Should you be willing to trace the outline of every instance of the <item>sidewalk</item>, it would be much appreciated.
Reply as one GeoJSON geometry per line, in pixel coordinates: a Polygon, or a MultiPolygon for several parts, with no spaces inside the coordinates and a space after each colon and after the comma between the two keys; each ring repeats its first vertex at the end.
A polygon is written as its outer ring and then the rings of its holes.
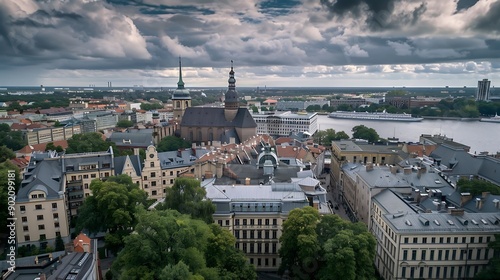
{"type": "Polygon", "coordinates": [[[330,175],[331,174],[327,173],[325,174],[320,174],[322,175],[317,178],[321,181],[325,181],[325,185],[324,186],[327,190],[327,200],[332,202],[333,206],[332,210],[334,214],[338,215],[343,219],[349,221],[351,221],[348,216],[343,206],[340,202],[338,198],[339,197],[338,192],[330,183],[330,175]],[[338,210],[334,208],[337,206],[338,210]]]}

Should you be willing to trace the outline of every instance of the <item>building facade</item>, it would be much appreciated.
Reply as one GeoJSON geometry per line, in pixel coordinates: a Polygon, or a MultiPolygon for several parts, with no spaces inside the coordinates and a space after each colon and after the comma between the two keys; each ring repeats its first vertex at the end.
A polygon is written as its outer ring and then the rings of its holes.
{"type": "Polygon", "coordinates": [[[491,81],[490,81],[487,79],[483,79],[482,81],[478,81],[478,85],[476,95],[476,101],[488,101],[490,98],[490,87],[491,81]]]}
{"type": "Polygon", "coordinates": [[[306,132],[312,135],[318,130],[317,113],[293,113],[289,111],[284,112],[277,112],[273,114],[251,114],[257,124],[257,134],[268,134],[274,136],[287,136],[294,132],[306,132]]]}

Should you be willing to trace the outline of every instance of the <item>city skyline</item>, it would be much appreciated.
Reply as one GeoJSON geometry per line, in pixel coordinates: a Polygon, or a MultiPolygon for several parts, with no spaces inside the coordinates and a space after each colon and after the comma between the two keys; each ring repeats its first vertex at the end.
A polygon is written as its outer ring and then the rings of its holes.
{"type": "Polygon", "coordinates": [[[183,58],[183,77],[187,87],[226,87],[230,61],[234,59],[236,87],[360,87],[425,86],[476,87],[478,80],[490,79],[493,87],[500,78],[500,0],[449,0],[435,1],[413,0],[344,0],[260,1],[140,0],[114,0],[102,1],[80,0],[18,1],[8,0],[0,3],[0,57],[2,64],[0,71],[0,86],[89,86],[105,87],[110,80],[115,87],[139,85],[147,87],[175,87],[178,77],[178,56],[183,58]]]}

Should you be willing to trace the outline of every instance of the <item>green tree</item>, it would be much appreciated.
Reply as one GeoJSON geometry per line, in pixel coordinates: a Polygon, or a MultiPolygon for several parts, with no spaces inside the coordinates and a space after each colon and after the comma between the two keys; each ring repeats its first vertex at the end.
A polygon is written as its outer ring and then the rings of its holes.
{"type": "Polygon", "coordinates": [[[290,269],[290,275],[294,279],[332,279],[332,275],[339,279],[353,280],[358,279],[374,279],[375,270],[372,264],[375,257],[376,240],[367,230],[365,225],[361,223],[351,223],[342,219],[336,215],[329,215],[319,216],[318,211],[311,207],[300,209],[291,210],[289,217],[283,226],[283,233],[280,239],[281,244],[280,255],[282,259],[281,274],[286,269],[290,269]]]}
{"type": "Polygon", "coordinates": [[[317,210],[309,206],[302,208],[296,208],[290,212],[288,218],[283,225],[283,232],[280,238],[281,247],[279,250],[279,254],[282,259],[279,269],[280,275],[284,274],[287,270],[292,277],[297,277],[300,279],[311,279],[316,271],[308,269],[317,262],[318,254],[320,249],[315,229],[317,224],[321,219],[317,210]]]}
{"type": "Polygon", "coordinates": [[[457,182],[458,189],[459,187],[460,192],[466,192],[471,193],[472,197],[473,196],[481,195],[484,192],[489,192],[494,195],[500,195],[500,186],[498,186],[494,184],[487,181],[475,179],[471,180],[470,180],[462,178],[457,182]]]}
{"type": "Polygon", "coordinates": [[[211,201],[205,199],[206,193],[205,189],[200,186],[200,182],[196,179],[184,177],[176,178],[174,185],[166,190],[166,197],[164,203],[158,206],[158,209],[171,209],[176,210],[183,214],[189,214],[194,219],[200,219],[208,223],[213,223],[213,218],[212,216],[215,211],[215,207],[211,201]]]}
{"type": "Polygon", "coordinates": [[[161,139],[157,146],[157,152],[175,151],[179,149],[186,148],[190,148],[192,143],[181,138],[174,136],[168,136],[161,139]]]}
{"type": "Polygon", "coordinates": [[[137,215],[138,223],[133,234],[125,237],[125,247],[119,254],[117,260],[113,263],[112,270],[116,279],[254,279],[256,275],[252,266],[248,265],[243,254],[234,248],[235,240],[228,231],[214,224],[208,225],[200,220],[193,219],[174,210],[150,211],[141,210],[137,215]],[[212,259],[206,259],[210,255],[212,259]]]}
{"type": "Polygon", "coordinates": [[[251,109],[253,113],[258,113],[259,112],[258,108],[254,105],[252,105],[251,109]]]}
{"type": "Polygon", "coordinates": [[[149,111],[150,110],[162,109],[163,107],[163,105],[159,103],[141,103],[140,108],[143,110],[149,111]]]}
{"type": "Polygon", "coordinates": [[[353,138],[358,139],[363,139],[367,140],[372,143],[377,141],[379,140],[379,136],[377,132],[372,128],[369,128],[363,125],[359,125],[352,128],[353,136],[353,138]]]}
{"type": "Polygon", "coordinates": [[[97,180],[93,180],[90,186],[93,195],[86,198],[79,210],[79,215],[77,221],[76,232],[86,229],[91,233],[106,232],[105,240],[106,242],[106,247],[116,254],[123,245],[123,238],[129,234],[137,222],[135,215],[139,205],[145,205],[147,196],[143,190],[139,189],[138,185],[133,183],[131,178],[127,175],[111,176],[105,182],[97,180]]]}
{"type": "Polygon", "coordinates": [[[14,151],[20,150],[22,148],[26,145],[27,141],[23,139],[22,132],[18,131],[11,131],[10,126],[6,124],[0,124],[0,143],[10,149],[14,151]]]}
{"type": "Polygon", "coordinates": [[[131,121],[127,120],[121,120],[117,122],[116,127],[123,128],[128,128],[133,126],[135,124],[131,121]]]}
{"type": "Polygon", "coordinates": [[[4,145],[1,145],[0,148],[0,163],[1,163],[10,159],[16,158],[15,157],[15,153],[10,149],[4,145]]]}
{"type": "Polygon", "coordinates": [[[65,250],[65,246],[63,241],[60,235],[59,234],[56,238],[55,243],[55,251],[61,251],[65,250]]]}
{"type": "Polygon", "coordinates": [[[73,136],[68,142],[68,147],[66,151],[67,154],[75,153],[96,152],[103,151],[107,151],[111,145],[115,154],[118,154],[118,150],[113,142],[109,142],[102,139],[102,134],[95,132],[87,133],[73,135],[73,136]]]}

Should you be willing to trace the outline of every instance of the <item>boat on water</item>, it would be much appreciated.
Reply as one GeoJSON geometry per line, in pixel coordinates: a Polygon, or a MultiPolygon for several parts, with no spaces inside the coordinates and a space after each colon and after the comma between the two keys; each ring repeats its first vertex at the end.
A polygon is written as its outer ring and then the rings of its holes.
{"type": "Polygon", "coordinates": [[[480,121],[483,122],[493,122],[500,123],[500,115],[499,117],[496,113],[495,116],[490,118],[481,118],[480,121]]]}
{"type": "Polygon", "coordinates": [[[388,113],[384,110],[383,112],[376,112],[372,113],[368,112],[359,112],[353,111],[355,112],[338,111],[330,113],[329,116],[330,118],[353,119],[369,120],[380,121],[391,121],[414,122],[418,122],[424,119],[422,118],[413,117],[409,114],[404,113],[402,114],[396,114],[388,113]]]}

